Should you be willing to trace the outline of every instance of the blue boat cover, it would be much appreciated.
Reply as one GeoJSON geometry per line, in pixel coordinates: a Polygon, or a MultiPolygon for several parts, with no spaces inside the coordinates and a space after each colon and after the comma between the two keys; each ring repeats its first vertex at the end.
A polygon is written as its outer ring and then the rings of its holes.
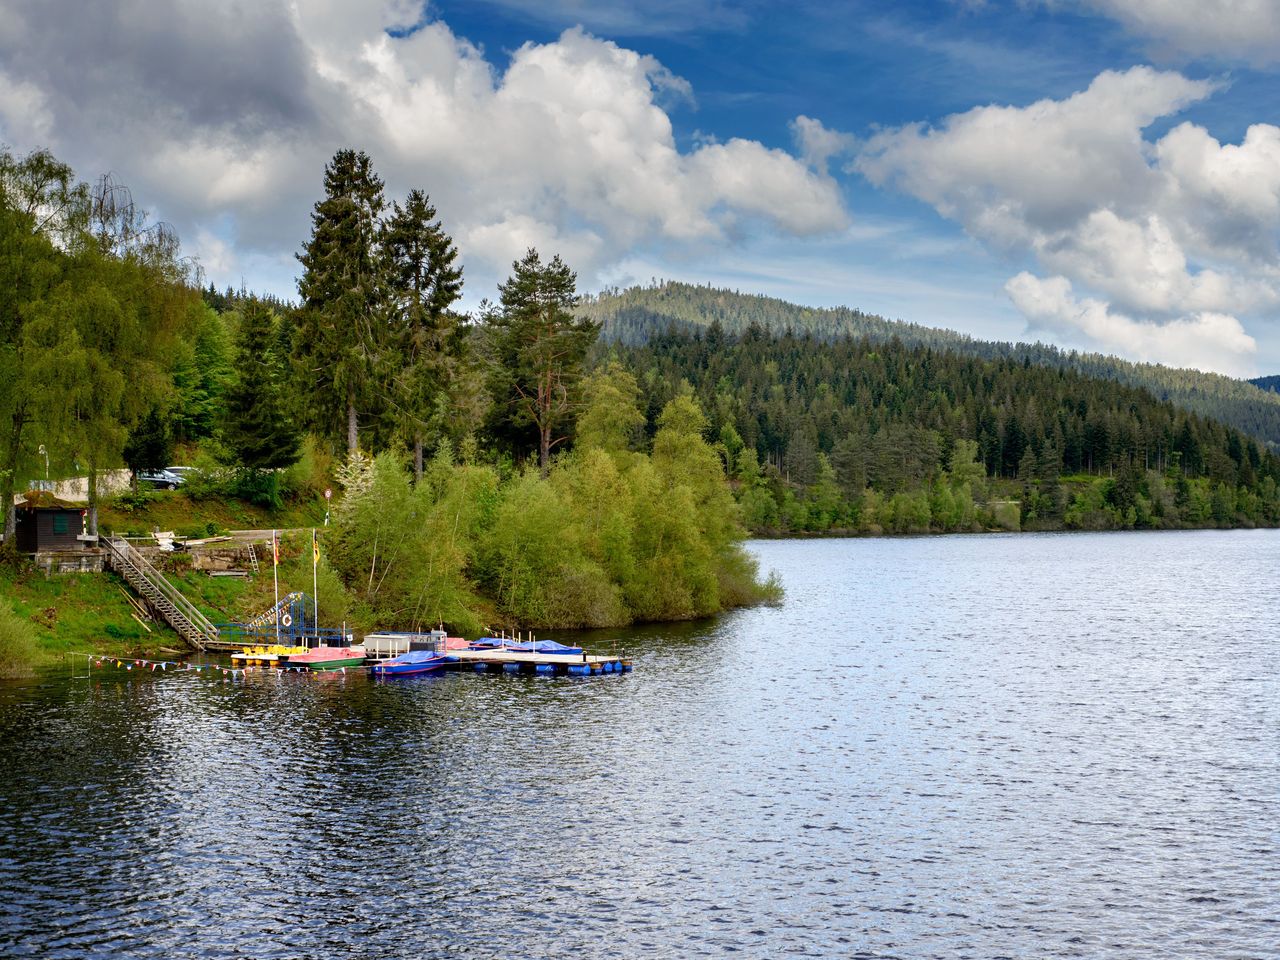
{"type": "Polygon", "coordinates": [[[569,646],[550,640],[539,640],[531,643],[526,642],[509,645],[507,649],[516,652],[530,652],[546,654],[575,655],[581,655],[583,651],[582,647],[569,646]]]}
{"type": "Polygon", "coordinates": [[[457,661],[455,657],[428,650],[420,650],[409,652],[393,658],[374,664],[374,666],[392,666],[404,664],[418,664],[434,660],[445,662],[457,661]]]}

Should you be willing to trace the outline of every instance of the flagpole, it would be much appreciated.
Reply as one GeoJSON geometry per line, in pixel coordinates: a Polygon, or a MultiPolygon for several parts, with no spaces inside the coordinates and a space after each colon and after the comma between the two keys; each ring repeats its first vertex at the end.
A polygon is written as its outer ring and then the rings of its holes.
{"type": "Polygon", "coordinates": [[[313,598],[315,613],[313,626],[318,638],[318,564],[319,552],[317,531],[313,527],[313,598]]]}
{"type": "Polygon", "coordinates": [[[275,599],[275,622],[276,644],[280,646],[280,618],[278,580],[278,550],[276,536],[276,530],[273,528],[272,535],[273,561],[273,580],[275,599]]]}

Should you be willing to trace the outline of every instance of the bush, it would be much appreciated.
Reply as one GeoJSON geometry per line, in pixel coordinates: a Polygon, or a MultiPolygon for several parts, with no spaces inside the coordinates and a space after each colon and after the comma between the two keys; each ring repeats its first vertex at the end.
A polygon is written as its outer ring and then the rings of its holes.
{"type": "Polygon", "coordinates": [[[40,657],[34,626],[30,622],[19,615],[6,598],[0,598],[0,678],[13,678],[31,675],[40,657]]]}
{"type": "Polygon", "coordinates": [[[229,487],[231,495],[252,504],[264,507],[273,511],[279,511],[283,506],[279,480],[279,476],[275,471],[241,468],[234,472],[229,487]]]}

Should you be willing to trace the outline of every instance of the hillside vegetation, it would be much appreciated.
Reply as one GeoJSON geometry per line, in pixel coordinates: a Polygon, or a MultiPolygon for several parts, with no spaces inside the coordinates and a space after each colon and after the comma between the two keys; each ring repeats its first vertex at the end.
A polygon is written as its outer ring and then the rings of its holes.
{"type": "Polygon", "coordinates": [[[1063,350],[1050,345],[983,341],[949,330],[883,318],[846,307],[818,308],[800,306],[775,298],[676,282],[665,282],[651,286],[609,291],[583,300],[581,314],[600,324],[603,341],[632,346],[644,344],[651,335],[671,330],[695,333],[716,326],[725,334],[738,336],[754,326],[777,335],[788,331],[827,342],[843,338],[866,339],[876,344],[896,339],[909,346],[920,346],[994,360],[1004,359],[1066,370],[1148,390],[1158,399],[1166,399],[1187,410],[1231,425],[1274,446],[1280,445],[1280,395],[1260,388],[1261,384],[1193,370],[1130,362],[1106,355],[1063,350]]]}
{"type": "Polygon", "coordinates": [[[809,335],[771,334],[752,326],[741,336],[727,336],[715,325],[703,335],[676,331],[651,335],[643,346],[615,346],[613,356],[637,377],[653,411],[690,383],[701,406],[710,412],[710,432],[736,482],[746,524],[758,531],[928,532],[983,529],[1114,529],[1275,524],[1280,518],[1280,459],[1239,430],[1184,410],[1140,388],[1009,357],[989,359],[891,341],[837,339],[825,342],[809,335]]]}

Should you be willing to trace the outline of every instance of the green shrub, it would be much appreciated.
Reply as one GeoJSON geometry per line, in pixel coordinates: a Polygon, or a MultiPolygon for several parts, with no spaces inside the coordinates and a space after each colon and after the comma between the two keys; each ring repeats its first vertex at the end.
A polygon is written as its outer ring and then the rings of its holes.
{"type": "Polygon", "coordinates": [[[30,675],[40,658],[34,626],[30,622],[19,615],[7,599],[0,597],[0,678],[12,678],[30,675]]]}

